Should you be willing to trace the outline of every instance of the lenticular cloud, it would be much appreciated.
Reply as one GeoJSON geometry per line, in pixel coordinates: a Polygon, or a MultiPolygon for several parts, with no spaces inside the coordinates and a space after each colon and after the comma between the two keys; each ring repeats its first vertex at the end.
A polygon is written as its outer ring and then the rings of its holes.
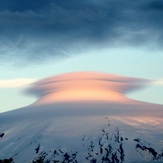
{"type": "Polygon", "coordinates": [[[143,79],[127,77],[124,77],[115,75],[98,73],[88,72],[76,72],[74,73],[69,73],[51,77],[41,80],[35,83],[32,88],[29,89],[28,92],[38,96],[38,100],[35,104],[39,105],[42,104],[46,104],[58,102],[75,101],[102,101],[113,102],[126,103],[133,102],[133,100],[129,99],[124,95],[129,92],[140,88],[145,86],[146,85],[148,81],[143,79]]]}

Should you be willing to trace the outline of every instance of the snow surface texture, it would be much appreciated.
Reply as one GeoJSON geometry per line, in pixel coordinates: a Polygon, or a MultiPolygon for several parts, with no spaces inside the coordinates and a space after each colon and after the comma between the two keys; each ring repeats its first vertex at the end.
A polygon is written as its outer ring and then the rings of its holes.
{"type": "Polygon", "coordinates": [[[66,163],[70,162],[93,163],[123,163],[132,163],[136,162],[140,163],[147,162],[163,162],[163,105],[159,105],[135,101],[127,98],[124,93],[144,86],[148,81],[141,79],[130,78],[104,74],[88,73],[71,73],[42,80],[34,84],[28,93],[32,93],[38,96],[38,101],[29,106],[12,111],[0,114],[0,161],[6,159],[12,158],[14,163],[24,163],[45,162],[49,163],[58,162],[66,163]]]}

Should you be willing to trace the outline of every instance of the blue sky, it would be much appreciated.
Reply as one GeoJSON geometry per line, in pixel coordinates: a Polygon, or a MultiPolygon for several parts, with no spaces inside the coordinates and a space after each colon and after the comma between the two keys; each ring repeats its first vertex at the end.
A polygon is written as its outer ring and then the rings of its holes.
{"type": "Polygon", "coordinates": [[[33,102],[37,98],[28,96],[23,93],[24,87],[18,87],[14,86],[12,79],[17,79],[24,78],[29,81],[29,79],[35,80],[62,73],[77,71],[94,71],[148,79],[153,80],[160,80],[159,84],[152,85],[141,91],[130,94],[130,97],[140,100],[158,103],[162,103],[163,89],[161,85],[163,77],[163,50],[162,46],[163,42],[163,34],[162,30],[163,22],[163,2],[158,0],[141,1],[139,0],[135,2],[128,0],[123,1],[117,0],[78,1],[70,0],[56,1],[58,0],[45,0],[30,2],[26,0],[22,4],[20,0],[9,2],[2,0],[0,8],[0,62],[0,79],[1,83],[0,94],[0,110],[1,112],[27,105],[33,102]],[[8,80],[12,83],[7,86],[2,85],[4,80],[8,80]]]}

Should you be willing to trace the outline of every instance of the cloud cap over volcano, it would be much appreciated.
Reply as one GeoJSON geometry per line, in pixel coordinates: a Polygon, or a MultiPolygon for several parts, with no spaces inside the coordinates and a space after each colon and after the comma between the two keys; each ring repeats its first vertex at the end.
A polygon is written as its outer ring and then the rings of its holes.
{"type": "Polygon", "coordinates": [[[39,98],[36,104],[46,104],[58,102],[75,101],[99,101],[119,102],[122,103],[134,101],[129,99],[124,95],[127,93],[136,89],[143,87],[147,84],[148,80],[143,79],[126,77],[108,74],[97,73],[89,72],[76,72],[74,73],[69,73],[51,77],[41,80],[37,82],[33,85],[33,87],[28,90],[28,93],[36,95],[39,98]]]}

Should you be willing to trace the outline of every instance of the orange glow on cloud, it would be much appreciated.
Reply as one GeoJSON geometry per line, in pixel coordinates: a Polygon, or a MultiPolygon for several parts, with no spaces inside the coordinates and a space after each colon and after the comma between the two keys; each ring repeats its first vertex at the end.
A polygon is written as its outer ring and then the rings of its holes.
{"type": "Polygon", "coordinates": [[[115,92],[110,91],[106,91],[98,89],[94,90],[87,90],[81,89],[83,90],[77,89],[79,90],[67,90],[56,93],[51,93],[41,98],[42,99],[38,102],[41,104],[48,103],[58,102],[67,101],[74,101],[89,100],[93,101],[92,100],[115,101],[119,102],[124,101],[126,102],[128,100],[120,94],[115,92]]]}
{"type": "Polygon", "coordinates": [[[77,72],[79,73],[69,73],[52,77],[45,79],[42,80],[36,83],[29,91],[35,94],[40,97],[36,103],[37,105],[46,104],[58,102],[73,101],[106,101],[110,102],[127,103],[133,102],[135,100],[128,99],[125,95],[126,92],[136,89],[143,86],[145,82],[148,82],[146,80],[134,78],[124,77],[114,75],[97,73],[81,72],[77,72]]]}

